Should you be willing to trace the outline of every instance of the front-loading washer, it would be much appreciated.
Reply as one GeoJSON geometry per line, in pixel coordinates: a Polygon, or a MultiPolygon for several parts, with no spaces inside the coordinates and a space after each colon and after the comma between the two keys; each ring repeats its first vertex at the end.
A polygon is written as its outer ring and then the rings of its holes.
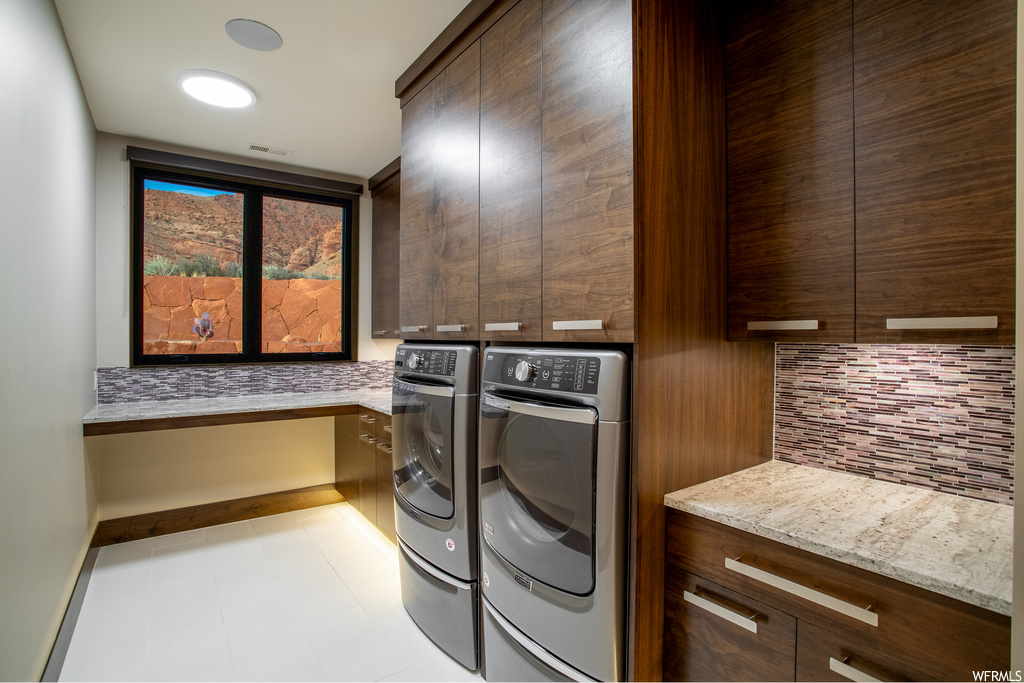
{"type": "Polygon", "coordinates": [[[484,631],[484,670],[488,681],[547,680],[626,680],[626,641],[630,392],[630,365],[625,353],[605,350],[492,347],[485,349],[480,398],[479,463],[484,631]]]}
{"type": "Polygon", "coordinates": [[[479,354],[476,346],[458,345],[401,344],[396,349],[392,401],[393,473],[402,598],[404,606],[419,628],[439,647],[468,669],[479,670],[479,615],[476,439],[479,354]]]}

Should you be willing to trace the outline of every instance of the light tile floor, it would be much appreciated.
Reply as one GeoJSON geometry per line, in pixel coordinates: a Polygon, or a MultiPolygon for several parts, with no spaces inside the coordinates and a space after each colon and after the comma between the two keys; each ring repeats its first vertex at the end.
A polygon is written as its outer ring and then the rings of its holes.
{"type": "Polygon", "coordinates": [[[324,681],[482,681],[439,650],[419,630],[402,607],[398,571],[398,549],[346,503],[337,504],[105,547],[100,551],[60,677],[60,681],[324,681]]]}

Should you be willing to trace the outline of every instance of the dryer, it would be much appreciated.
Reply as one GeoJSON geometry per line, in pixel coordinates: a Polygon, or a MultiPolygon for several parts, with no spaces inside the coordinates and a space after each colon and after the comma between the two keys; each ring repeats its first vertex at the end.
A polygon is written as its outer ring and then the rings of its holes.
{"type": "Polygon", "coordinates": [[[484,352],[480,401],[479,464],[484,622],[484,668],[487,680],[626,680],[626,608],[628,541],[629,404],[630,372],[628,356],[618,351],[489,347],[484,352]]]}
{"type": "Polygon", "coordinates": [[[476,437],[479,354],[476,347],[465,345],[400,344],[396,349],[392,403],[392,435],[396,525],[400,559],[400,581],[404,606],[419,628],[438,646],[470,671],[479,669],[479,615],[476,437]]]}

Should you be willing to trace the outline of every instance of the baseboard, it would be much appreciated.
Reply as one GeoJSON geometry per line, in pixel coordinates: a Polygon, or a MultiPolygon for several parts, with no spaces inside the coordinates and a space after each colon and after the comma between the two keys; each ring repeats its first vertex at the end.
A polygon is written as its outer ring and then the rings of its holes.
{"type": "Polygon", "coordinates": [[[99,522],[91,544],[92,548],[228,523],[341,502],[345,500],[332,483],[300,489],[267,494],[133,516],[99,522]]]}
{"type": "Polygon", "coordinates": [[[42,676],[40,680],[44,682],[53,682],[58,681],[81,610],[97,557],[100,549],[92,547],[87,552],[66,611],[42,676]]]}

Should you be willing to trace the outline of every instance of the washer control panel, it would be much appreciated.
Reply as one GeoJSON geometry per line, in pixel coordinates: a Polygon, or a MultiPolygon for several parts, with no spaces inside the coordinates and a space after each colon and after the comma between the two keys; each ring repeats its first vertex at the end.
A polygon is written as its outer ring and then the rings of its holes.
{"type": "Polygon", "coordinates": [[[484,372],[484,380],[516,387],[588,394],[597,394],[601,362],[600,358],[570,354],[562,355],[556,354],[504,353],[486,351],[485,355],[484,372]]]}
{"type": "Polygon", "coordinates": [[[423,348],[425,347],[405,348],[400,348],[396,351],[395,364],[395,370],[405,373],[414,373],[424,375],[455,376],[458,354],[455,350],[423,348]]]}

